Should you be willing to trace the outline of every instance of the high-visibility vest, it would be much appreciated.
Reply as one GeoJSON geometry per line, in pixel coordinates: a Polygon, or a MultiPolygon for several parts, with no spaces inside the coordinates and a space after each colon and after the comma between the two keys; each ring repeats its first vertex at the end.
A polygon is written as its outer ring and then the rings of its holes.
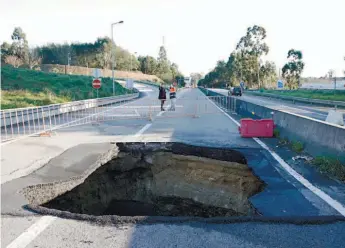
{"type": "Polygon", "coordinates": [[[175,87],[170,87],[170,96],[171,100],[172,98],[176,98],[176,91],[175,87]]]}

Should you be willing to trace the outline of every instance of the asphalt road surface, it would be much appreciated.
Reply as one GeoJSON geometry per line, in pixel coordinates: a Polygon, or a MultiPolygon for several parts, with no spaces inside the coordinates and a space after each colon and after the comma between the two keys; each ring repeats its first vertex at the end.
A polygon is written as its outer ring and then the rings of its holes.
{"type": "MultiPolygon", "coordinates": [[[[327,117],[329,110],[333,109],[335,108],[312,105],[301,103],[293,103],[289,101],[277,99],[271,99],[267,97],[263,97],[250,95],[245,93],[239,98],[246,101],[259,105],[271,108],[277,110],[281,110],[286,111],[319,120],[325,121],[327,117]]],[[[208,89],[210,90],[224,95],[228,95],[228,90],[222,89],[208,89]]],[[[345,122],[345,109],[338,109],[339,112],[343,113],[344,119],[345,122]]]]}
{"type": "MultiPolygon", "coordinates": [[[[157,89],[145,86],[141,87],[143,97],[126,105],[128,107],[118,110],[124,115],[133,111],[137,113],[135,118],[101,119],[96,123],[91,123],[58,130],[54,137],[31,137],[2,146],[1,177],[2,181],[1,204],[1,247],[167,247],[333,247],[343,247],[345,240],[345,221],[336,221],[345,216],[345,189],[344,185],[320,175],[304,164],[291,164],[291,152],[275,148],[273,140],[243,139],[239,135],[235,117],[228,116],[197,89],[185,89],[178,92],[176,111],[160,112],[157,89]],[[189,222],[177,224],[167,222],[147,225],[143,224],[129,224],[103,225],[90,221],[81,221],[51,216],[42,216],[23,209],[27,201],[20,191],[27,186],[58,181],[83,174],[89,168],[91,161],[97,160],[97,154],[107,149],[105,143],[126,141],[157,142],[177,141],[192,144],[232,148],[243,152],[253,170],[267,185],[264,191],[254,196],[251,201],[261,214],[266,218],[282,217],[281,223],[248,222],[227,224],[196,222],[189,222]],[[321,222],[312,225],[304,224],[297,225],[291,223],[311,217],[321,222]],[[324,217],[329,217],[330,222],[324,222],[324,217]]],[[[167,101],[165,108],[169,107],[167,101]]]]}

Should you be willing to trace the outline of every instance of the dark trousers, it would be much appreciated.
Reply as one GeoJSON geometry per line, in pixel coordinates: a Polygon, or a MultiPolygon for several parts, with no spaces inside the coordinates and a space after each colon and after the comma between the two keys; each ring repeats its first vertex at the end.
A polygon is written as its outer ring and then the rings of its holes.
{"type": "Polygon", "coordinates": [[[165,100],[165,99],[161,99],[161,111],[165,110],[164,109],[163,107],[165,100]]]}

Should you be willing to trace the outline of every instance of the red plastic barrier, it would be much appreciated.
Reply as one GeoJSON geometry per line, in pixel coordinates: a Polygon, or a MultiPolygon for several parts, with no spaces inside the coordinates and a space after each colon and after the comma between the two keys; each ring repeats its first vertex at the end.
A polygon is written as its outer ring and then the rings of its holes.
{"type": "Polygon", "coordinates": [[[271,119],[254,120],[249,118],[244,118],[246,119],[241,119],[241,126],[239,127],[239,131],[241,135],[241,137],[273,137],[273,131],[275,126],[273,120],[271,119]]]}

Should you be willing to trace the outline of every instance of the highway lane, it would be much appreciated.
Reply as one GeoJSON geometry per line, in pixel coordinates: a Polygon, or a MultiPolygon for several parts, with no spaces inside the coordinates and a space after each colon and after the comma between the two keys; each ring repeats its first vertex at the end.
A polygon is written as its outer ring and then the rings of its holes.
{"type": "MultiPolygon", "coordinates": [[[[250,95],[245,93],[239,98],[246,101],[259,105],[271,108],[277,110],[281,110],[286,111],[319,120],[325,121],[327,117],[329,111],[335,108],[312,105],[301,103],[295,103],[295,104],[290,101],[283,100],[277,99],[271,99],[267,97],[263,97],[250,95]]],[[[223,95],[228,95],[228,91],[224,89],[208,89],[214,91],[223,95]]],[[[345,122],[345,109],[338,109],[339,112],[343,113],[344,119],[345,122]]]]}
{"type": "MultiPolygon", "coordinates": [[[[92,153],[88,148],[83,147],[84,155],[73,151],[71,157],[65,153],[64,160],[52,162],[48,165],[22,178],[9,181],[2,185],[2,224],[1,243],[3,248],[17,240],[22,247],[292,247],[341,247],[345,240],[343,233],[345,226],[344,222],[322,225],[304,225],[251,223],[225,224],[208,224],[195,222],[182,224],[124,225],[113,225],[107,226],[81,221],[56,218],[44,228],[41,223],[33,232],[33,227],[41,218],[21,208],[26,201],[18,192],[24,186],[48,181],[52,178],[62,178],[70,176],[64,170],[52,175],[53,168],[61,167],[61,161],[67,166],[69,160],[82,160],[86,154],[92,153]]],[[[97,125],[89,124],[60,130],[57,136],[49,138],[29,138],[16,144],[15,148],[7,150],[6,154],[12,152],[12,156],[4,158],[8,166],[16,166],[17,161],[12,160],[17,151],[27,149],[36,160],[42,152],[60,150],[54,156],[80,143],[91,143],[129,141],[179,141],[195,144],[235,148],[245,153],[250,165],[258,176],[262,177],[269,186],[266,191],[255,199],[256,206],[268,215],[287,216],[335,215],[336,211],[323,202],[281,169],[277,161],[254,140],[240,138],[236,125],[196,89],[187,89],[178,93],[177,104],[182,106],[174,112],[160,112],[156,107],[152,115],[152,122],[146,118],[99,121],[97,125]],[[38,147],[47,149],[35,153],[38,147]],[[200,112],[205,106],[208,112],[200,112]]],[[[157,89],[152,89],[145,97],[129,104],[129,106],[148,106],[153,102],[157,103],[157,89]]],[[[148,116],[148,109],[136,107],[141,116],[148,116]]],[[[88,165],[84,162],[80,170],[86,169],[88,165]]],[[[28,160],[23,155],[20,160],[28,160]]]]}

